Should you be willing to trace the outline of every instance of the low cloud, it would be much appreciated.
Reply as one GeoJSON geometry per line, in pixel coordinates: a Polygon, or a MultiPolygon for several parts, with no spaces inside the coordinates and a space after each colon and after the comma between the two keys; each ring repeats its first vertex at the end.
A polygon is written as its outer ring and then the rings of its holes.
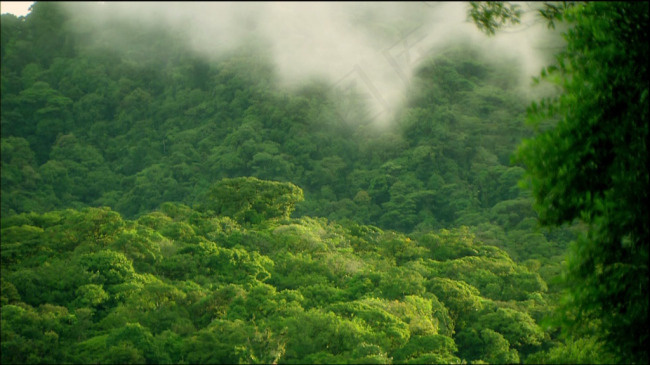
{"type": "MultiPolygon", "coordinates": [[[[323,2],[258,2],[254,3],[194,2],[107,2],[102,4],[67,3],[66,8],[71,14],[80,16],[94,26],[100,35],[102,24],[117,19],[136,22],[144,26],[163,26],[185,37],[189,49],[206,57],[218,56],[253,39],[265,41],[271,51],[274,65],[283,84],[290,86],[299,85],[312,77],[328,80],[334,88],[355,93],[368,101],[371,116],[380,124],[387,123],[404,100],[412,75],[422,61],[434,55],[439,47],[458,40],[469,40],[482,49],[486,57],[515,57],[521,60],[522,86],[528,85],[531,76],[537,75],[540,69],[549,62],[559,37],[549,37],[550,31],[532,16],[525,17],[521,26],[503,31],[491,38],[483,34],[467,18],[467,2],[374,2],[351,3],[323,2]]],[[[524,9],[534,13],[533,5],[523,4],[524,9]]]]}

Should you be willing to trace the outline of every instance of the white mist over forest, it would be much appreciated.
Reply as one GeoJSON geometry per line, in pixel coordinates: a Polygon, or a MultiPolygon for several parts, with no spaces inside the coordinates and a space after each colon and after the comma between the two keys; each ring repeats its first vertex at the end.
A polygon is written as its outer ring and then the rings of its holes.
{"type": "Polygon", "coordinates": [[[531,79],[549,60],[559,37],[551,38],[552,34],[543,23],[533,23],[534,4],[521,4],[525,13],[522,24],[504,31],[492,38],[482,34],[473,23],[467,20],[467,2],[384,2],[380,3],[284,2],[241,3],[223,2],[107,2],[98,6],[82,3],[68,3],[67,10],[92,25],[98,34],[102,34],[102,24],[108,21],[125,20],[143,26],[162,26],[187,38],[187,47],[199,54],[209,57],[217,56],[253,40],[262,41],[269,47],[278,74],[285,85],[299,85],[312,78],[328,80],[335,88],[355,93],[358,97],[366,99],[374,119],[385,124],[404,100],[412,75],[419,65],[441,47],[460,40],[473,42],[484,51],[485,57],[503,57],[520,59],[521,85],[526,91],[531,79]]]}

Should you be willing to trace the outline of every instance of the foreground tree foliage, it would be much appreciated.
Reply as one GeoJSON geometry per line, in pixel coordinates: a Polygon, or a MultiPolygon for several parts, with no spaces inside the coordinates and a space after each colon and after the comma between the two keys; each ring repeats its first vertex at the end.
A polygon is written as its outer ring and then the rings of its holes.
{"type": "MultiPolygon", "coordinates": [[[[558,19],[570,27],[565,33],[566,49],[557,54],[556,63],[542,71],[543,78],[556,84],[561,90],[561,96],[532,104],[528,118],[537,127],[538,135],[520,145],[517,158],[527,166],[526,180],[532,189],[540,221],[548,225],[561,225],[578,219],[587,224],[587,232],[573,243],[569,254],[564,280],[568,293],[563,304],[562,325],[575,333],[592,333],[620,362],[647,363],[649,359],[648,306],[648,252],[650,239],[648,205],[648,189],[649,183],[647,142],[649,137],[648,64],[648,41],[649,7],[647,2],[629,3],[594,2],[586,4],[546,4],[540,12],[551,24],[558,19]]],[[[474,5],[474,19],[489,33],[509,19],[518,17],[508,6],[474,5]]]]}

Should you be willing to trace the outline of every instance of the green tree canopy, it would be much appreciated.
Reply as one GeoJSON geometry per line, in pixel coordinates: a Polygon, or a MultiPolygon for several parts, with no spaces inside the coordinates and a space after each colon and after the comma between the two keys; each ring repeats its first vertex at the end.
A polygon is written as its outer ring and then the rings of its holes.
{"type": "Polygon", "coordinates": [[[239,222],[258,223],[263,220],[274,218],[288,218],[295,208],[295,204],[304,199],[302,189],[290,183],[261,180],[253,177],[243,177],[230,179],[226,178],[213,185],[208,194],[203,208],[214,212],[219,215],[229,216],[239,222]]]}
{"type": "MultiPolygon", "coordinates": [[[[561,95],[530,105],[528,118],[537,131],[537,135],[520,146],[517,157],[527,168],[525,180],[533,192],[540,221],[547,225],[560,225],[580,220],[587,224],[588,231],[575,242],[570,252],[564,281],[569,290],[564,305],[564,325],[573,329],[584,329],[596,324],[595,334],[621,362],[648,363],[648,246],[650,239],[648,204],[648,189],[649,183],[647,142],[649,133],[648,112],[648,2],[595,2],[575,4],[571,2],[560,4],[547,3],[538,11],[552,26],[556,20],[563,20],[569,27],[563,35],[568,45],[556,55],[556,63],[542,71],[542,78],[557,84],[561,95]]],[[[516,20],[519,15],[510,11],[511,7],[474,4],[470,13],[479,26],[491,33],[508,18],[516,20]]]]}

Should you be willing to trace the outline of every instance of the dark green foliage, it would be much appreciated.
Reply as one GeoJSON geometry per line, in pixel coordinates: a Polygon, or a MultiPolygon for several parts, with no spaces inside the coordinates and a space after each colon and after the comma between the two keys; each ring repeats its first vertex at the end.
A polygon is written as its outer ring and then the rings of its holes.
{"type": "Polygon", "coordinates": [[[480,2],[474,1],[470,3],[471,7],[469,14],[473,21],[480,29],[488,34],[495,34],[495,31],[502,26],[509,23],[514,24],[519,24],[522,12],[519,5],[506,3],[497,1],[492,1],[480,2]]]}
{"type": "MultiPolygon", "coordinates": [[[[208,62],[186,51],[175,35],[161,29],[150,30],[122,20],[108,23],[99,40],[89,41],[86,33],[94,33],[93,24],[57,10],[55,5],[35,4],[35,10],[21,22],[3,21],[2,132],[3,155],[2,216],[25,212],[88,206],[109,206],[130,219],[147,213],[168,200],[193,205],[204,204],[220,179],[246,176],[297,184],[304,190],[305,200],[287,196],[297,215],[323,216],[337,220],[345,219],[405,231],[474,223],[477,217],[502,200],[519,198],[516,182],[518,168],[507,166],[516,142],[527,133],[523,125],[524,100],[510,88],[518,82],[508,70],[513,66],[477,61],[483,57],[466,43],[455,44],[424,63],[415,78],[409,101],[390,129],[378,132],[367,118],[341,124],[333,89],[318,82],[308,83],[293,93],[279,88],[267,57],[261,49],[241,48],[208,62]],[[76,53],[51,48],[52,55],[36,60],[30,50],[17,45],[30,43],[45,23],[63,24],[47,36],[75,45],[76,53]],[[124,42],[118,47],[104,34],[113,34],[124,42]]],[[[261,219],[267,214],[283,216],[288,211],[260,211],[260,206],[237,212],[237,220],[261,219]]],[[[244,209],[225,205],[209,209],[244,209]]]]}
{"type": "MultiPolygon", "coordinates": [[[[552,28],[557,20],[564,22],[566,47],[557,53],[555,63],[542,70],[541,77],[557,86],[560,92],[559,96],[530,105],[528,119],[539,133],[519,147],[516,159],[526,165],[526,184],[531,188],[535,199],[535,206],[542,224],[558,226],[576,221],[584,223],[586,227],[573,243],[569,253],[563,281],[567,291],[562,305],[560,325],[576,336],[591,334],[616,361],[627,363],[648,363],[648,243],[650,239],[648,227],[648,186],[649,182],[647,141],[649,136],[648,67],[648,20],[649,7],[647,2],[627,3],[604,2],[582,3],[544,3],[539,12],[552,28]]],[[[511,12],[504,4],[473,3],[472,17],[479,26],[491,33],[508,19],[518,22],[519,14],[511,12]]],[[[585,358],[580,355],[570,354],[571,358],[585,358]]],[[[550,355],[552,362],[556,355],[550,355]]]]}

